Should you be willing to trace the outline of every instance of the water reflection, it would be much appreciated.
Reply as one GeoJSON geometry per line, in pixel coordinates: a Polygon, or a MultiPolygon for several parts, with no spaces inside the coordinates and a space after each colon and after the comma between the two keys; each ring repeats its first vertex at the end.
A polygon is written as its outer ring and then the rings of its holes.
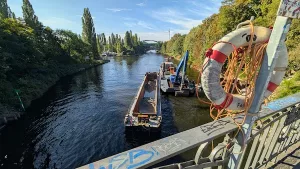
{"type": "MultiPolygon", "coordinates": [[[[125,134],[123,119],[132,100],[146,72],[158,71],[160,65],[163,60],[163,56],[154,54],[146,54],[138,57],[119,57],[111,58],[111,62],[79,73],[73,76],[69,76],[65,77],[54,86],[41,98],[33,102],[27,113],[18,121],[10,123],[0,134],[0,168],[67,168],[74,168],[121,152],[146,143],[198,126],[210,120],[207,107],[200,105],[196,98],[177,98],[173,96],[162,95],[162,111],[163,119],[161,132],[154,135],[146,133],[142,134],[125,134]]],[[[188,74],[194,74],[194,71],[188,71],[188,74]]],[[[179,159],[186,158],[184,156],[174,158],[179,159]]]]}

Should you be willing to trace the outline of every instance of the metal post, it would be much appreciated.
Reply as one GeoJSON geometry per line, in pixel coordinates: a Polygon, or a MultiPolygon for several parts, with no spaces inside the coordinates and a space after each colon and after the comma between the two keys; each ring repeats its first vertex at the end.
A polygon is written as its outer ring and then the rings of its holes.
{"type": "Polygon", "coordinates": [[[281,0],[281,4],[280,4],[276,19],[271,36],[269,41],[261,68],[259,72],[258,78],[255,86],[255,90],[256,96],[255,94],[254,100],[249,110],[249,113],[257,115],[255,116],[247,116],[245,123],[242,128],[244,132],[244,138],[242,133],[239,134],[234,145],[233,153],[230,155],[230,159],[228,163],[228,168],[233,169],[241,168],[241,164],[245,151],[241,153],[243,144],[245,146],[244,151],[246,148],[246,142],[249,138],[252,130],[253,124],[257,118],[257,116],[264,98],[264,94],[269,82],[277,60],[279,51],[282,50],[282,45],[285,41],[288,32],[291,24],[292,18],[300,18],[300,0],[281,0]]]}

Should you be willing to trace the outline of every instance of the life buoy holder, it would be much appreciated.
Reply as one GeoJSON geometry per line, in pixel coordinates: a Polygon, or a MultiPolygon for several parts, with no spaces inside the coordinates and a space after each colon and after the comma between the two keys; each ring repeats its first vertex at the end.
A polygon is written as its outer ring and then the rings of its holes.
{"type": "MultiPolygon", "coordinates": [[[[214,104],[216,108],[231,110],[245,110],[245,97],[240,95],[233,95],[229,93],[226,93],[220,84],[220,76],[223,65],[229,55],[235,50],[241,47],[248,46],[251,39],[250,31],[253,31],[253,39],[252,44],[266,42],[269,40],[272,30],[268,28],[258,26],[254,26],[253,30],[251,27],[243,27],[236,30],[230,33],[225,36],[215,45],[209,53],[209,57],[204,60],[203,70],[202,71],[201,82],[203,90],[209,100],[214,104]],[[233,48],[234,45],[237,48],[233,48]]],[[[264,97],[266,98],[271,95],[281,82],[283,80],[288,63],[288,55],[286,46],[284,42],[281,43],[278,58],[273,72],[266,91],[265,90],[264,97]]]]}

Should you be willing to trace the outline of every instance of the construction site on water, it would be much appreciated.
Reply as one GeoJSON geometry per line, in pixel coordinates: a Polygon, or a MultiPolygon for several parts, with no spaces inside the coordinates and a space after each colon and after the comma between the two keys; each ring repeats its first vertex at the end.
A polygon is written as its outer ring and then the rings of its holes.
{"type": "MultiPolygon", "coordinates": [[[[263,63],[266,59],[265,54],[273,31],[274,34],[273,26],[268,28],[260,26],[253,25],[254,17],[250,17],[252,18],[237,25],[236,29],[213,44],[205,53],[205,57],[198,76],[197,82],[189,80],[185,73],[188,65],[189,51],[187,50],[176,67],[169,57],[165,58],[165,61],[161,64],[158,72],[152,73],[147,73],[128,111],[124,121],[126,128],[136,128],[140,127],[148,129],[157,129],[161,128],[162,117],[161,106],[161,94],[173,94],[177,97],[183,96],[186,97],[196,95],[201,103],[210,105],[210,116],[215,120],[229,116],[233,116],[234,111],[246,116],[249,110],[253,111],[251,107],[252,103],[258,104],[269,97],[280,84],[284,77],[288,64],[288,53],[286,45],[284,41],[278,41],[277,47],[271,50],[276,51],[276,59],[268,58],[269,60],[273,60],[272,65],[273,71],[267,75],[270,70],[267,70],[263,63]],[[205,101],[199,98],[199,92],[203,91],[209,101],[205,101]],[[265,88],[255,88],[256,83],[261,83],[265,84],[265,88]],[[254,93],[258,93],[261,95],[259,99],[254,93]],[[263,79],[258,76],[265,76],[263,79]]],[[[286,15],[286,10],[294,9],[294,12],[288,14],[288,17],[297,18],[296,12],[299,12],[296,1],[292,3],[290,9],[282,6],[289,4],[282,0],[283,5],[278,9],[278,15],[286,15]]],[[[282,31],[285,36],[288,31],[290,24],[284,19],[285,24],[282,31]]],[[[242,122],[236,124],[242,126],[246,119],[244,118],[242,122]]],[[[278,20],[277,24],[282,24],[278,20]]],[[[281,16],[276,17],[279,20],[281,16]]],[[[278,27],[275,23],[274,27],[278,27]]],[[[269,61],[269,67],[271,62],[269,61]]]]}
{"type": "MultiPolygon", "coordinates": [[[[173,93],[177,96],[191,96],[196,93],[200,103],[210,105],[210,115],[214,121],[197,127],[187,130],[103,159],[82,167],[83,168],[91,167],[109,168],[150,168],[154,167],[158,169],[223,168],[231,169],[254,168],[277,168],[277,164],[299,150],[300,130],[299,126],[300,122],[300,93],[299,93],[264,104],[284,79],[288,64],[288,52],[285,41],[293,19],[300,19],[300,5],[299,0],[282,0],[278,9],[276,20],[273,28],[253,25],[254,17],[237,25],[237,28],[213,44],[205,53],[205,57],[198,76],[197,82],[189,81],[185,75],[188,58],[188,50],[184,55],[177,68],[168,58],[161,64],[159,72],[151,79],[147,73],[131,108],[125,119],[126,128],[138,127],[158,128],[158,124],[154,126],[150,116],[143,116],[143,108],[135,105],[143,105],[144,99],[149,103],[146,90],[151,81],[155,82],[154,102],[150,101],[152,106],[160,107],[160,93],[173,93]],[[195,157],[187,161],[178,161],[168,165],[160,163],[193,149],[198,147],[195,157]],[[205,100],[198,97],[199,85],[209,101],[205,100]],[[212,147],[208,156],[203,150],[212,147]],[[222,137],[223,142],[216,141],[222,137]]],[[[295,155],[295,165],[287,163],[286,168],[299,168],[299,157],[295,155]]],[[[157,117],[162,115],[161,109],[153,111],[160,123],[162,119],[157,117]]]]}
{"type": "MultiPolygon", "coordinates": [[[[206,57],[203,63],[197,82],[188,79],[186,72],[189,56],[189,51],[186,52],[177,66],[172,62],[170,57],[166,57],[164,62],[161,64],[158,72],[146,73],[143,81],[124,120],[126,130],[140,128],[148,130],[147,131],[160,130],[162,121],[161,104],[161,94],[171,94],[177,97],[183,97],[194,96],[197,92],[197,96],[201,103],[211,104],[211,110],[210,114],[213,119],[218,119],[231,114],[231,111],[238,111],[247,112],[254,96],[255,85],[254,80],[257,78],[258,72],[263,60],[264,52],[271,34],[272,29],[259,26],[254,26],[252,22],[254,18],[251,18],[250,20],[243,22],[238,25],[236,30],[230,33],[217,42],[205,52],[206,57]],[[198,92],[203,91],[210,102],[204,101],[198,97],[198,92]],[[213,115],[213,112],[218,112],[217,115],[213,115]],[[227,69],[224,69],[225,61],[227,69]]],[[[288,65],[286,45],[282,42],[281,49],[278,53],[280,55],[274,71],[264,95],[264,99],[270,96],[283,79],[287,65],[288,65]]]]}

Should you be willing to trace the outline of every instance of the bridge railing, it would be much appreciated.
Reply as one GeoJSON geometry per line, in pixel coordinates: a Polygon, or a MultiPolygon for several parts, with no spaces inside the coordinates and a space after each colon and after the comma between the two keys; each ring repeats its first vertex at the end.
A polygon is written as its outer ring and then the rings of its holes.
{"type": "MultiPolygon", "coordinates": [[[[244,140],[244,149],[240,152],[234,152],[232,144],[236,141],[235,137],[238,128],[233,119],[229,117],[217,120],[180,133],[158,140],[136,148],[127,151],[84,166],[79,168],[98,169],[143,168],[150,167],[158,163],[194,148],[199,147],[194,159],[186,162],[173,164],[166,166],[156,167],[160,169],[179,169],[186,168],[190,169],[197,168],[210,168],[216,166],[219,168],[226,168],[229,162],[229,158],[235,153],[242,153],[244,157],[237,168],[261,168],[274,163],[280,159],[279,154],[285,153],[285,150],[291,146],[299,145],[300,130],[299,126],[300,120],[300,93],[281,99],[279,99],[264,106],[258,115],[259,116],[255,126],[252,130],[251,136],[249,140],[244,140]],[[209,156],[205,157],[204,154],[212,141],[224,136],[224,141],[215,146],[209,156]]],[[[237,117],[237,120],[243,117],[237,117]]]]}

